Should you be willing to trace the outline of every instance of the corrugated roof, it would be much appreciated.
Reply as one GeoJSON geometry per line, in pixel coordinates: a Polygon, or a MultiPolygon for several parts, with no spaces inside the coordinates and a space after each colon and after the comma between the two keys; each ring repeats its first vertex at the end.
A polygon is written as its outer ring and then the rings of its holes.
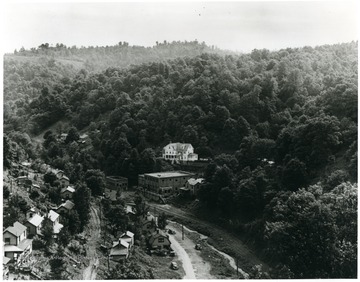
{"type": "Polygon", "coordinates": [[[7,228],[6,228],[4,232],[8,231],[9,232],[17,237],[21,235],[26,229],[26,226],[25,226],[19,222],[18,221],[14,223],[14,225],[7,228]]]}
{"type": "Polygon", "coordinates": [[[36,213],[33,217],[28,220],[28,222],[37,227],[41,224],[44,218],[37,214],[36,213]]]}

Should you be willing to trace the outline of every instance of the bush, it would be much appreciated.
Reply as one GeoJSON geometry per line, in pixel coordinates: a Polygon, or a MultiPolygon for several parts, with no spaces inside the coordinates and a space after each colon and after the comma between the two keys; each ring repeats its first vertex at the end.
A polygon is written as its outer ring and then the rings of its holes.
{"type": "Polygon", "coordinates": [[[44,240],[40,239],[42,238],[36,237],[35,237],[32,243],[32,246],[34,250],[39,250],[44,248],[45,244],[44,240]]]}
{"type": "Polygon", "coordinates": [[[32,190],[29,196],[31,200],[32,199],[33,200],[37,199],[40,195],[38,191],[36,190],[32,190]]]}

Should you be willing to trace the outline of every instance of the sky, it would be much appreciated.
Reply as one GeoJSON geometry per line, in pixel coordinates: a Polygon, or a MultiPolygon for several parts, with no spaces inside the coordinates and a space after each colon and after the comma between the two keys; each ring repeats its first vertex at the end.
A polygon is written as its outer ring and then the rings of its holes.
{"type": "Polygon", "coordinates": [[[65,1],[56,3],[6,0],[2,5],[2,41],[1,46],[3,52],[12,52],[16,49],[36,47],[43,43],[55,44],[62,43],[68,46],[97,46],[114,45],[121,41],[126,41],[131,45],[154,46],[156,42],[171,41],[197,40],[224,49],[243,52],[248,52],[256,48],[264,48],[274,50],[290,47],[313,46],[346,42],[358,40],[358,17],[359,5],[354,1],[277,1],[250,2],[238,1],[202,2],[198,1],[176,2],[172,1],[164,2],[93,2],[65,1]]]}

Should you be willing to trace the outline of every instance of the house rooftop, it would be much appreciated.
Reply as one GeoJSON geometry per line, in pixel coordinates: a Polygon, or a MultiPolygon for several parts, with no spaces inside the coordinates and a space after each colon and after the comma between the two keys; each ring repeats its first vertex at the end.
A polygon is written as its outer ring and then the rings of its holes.
{"type": "Polygon", "coordinates": [[[128,237],[133,238],[134,237],[134,233],[130,232],[131,231],[127,231],[121,235],[120,238],[127,236],[128,237]]]}
{"type": "Polygon", "coordinates": [[[3,256],[3,265],[6,265],[11,259],[7,257],[3,256]]]}
{"type": "Polygon", "coordinates": [[[74,187],[70,186],[67,187],[62,189],[61,192],[62,193],[63,193],[67,191],[70,191],[68,192],[74,193],[75,191],[74,187]]]}
{"type": "Polygon", "coordinates": [[[21,235],[26,229],[27,227],[22,224],[18,221],[14,223],[13,226],[9,226],[11,227],[6,228],[4,232],[8,231],[9,232],[17,237],[21,235]]]}
{"type": "Polygon", "coordinates": [[[114,241],[113,244],[112,248],[121,247],[127,248],[129,247],[129,243],[122,239],[117,240],[119,241],[114,241]]]}
{"type": "Polygon", "coordinates": [[[52,210],[50,210],[48,214],[48,218],[53,222],[55,222],[59,216],[59,214],[52,210]]]}
{"type": "Polygon", "coordinates": [[[24,239],[26,240],[22,240],[19,244],[18,247],[24,251],[29,245],[31,245],[33,240],[31,239],[24,239]]]}
{"type": "Polygon", "coordinates": [[[28,220],[28,222],[37,227],[41,224],[44,219],[44,218],[37,214],[36,213],[33,217],[28,220]]]}
{"type": "Polygon", "coordinates": [[[195,174],[183,171],[170,171],[168,172],[162,172],[150,173],[146,173],[145,176],[148,176],[156,178],[166,178],[179,177],[183,177],[193,175],[195,174]]]}
{"type": "Polygon", "coordinates": [[[199,183],[202,183],[204,180],[204,178],[200,178],[196,179],[194,178],[190,178],[189,180],[188,178],[188,183],[191,185],[195,185],[199,183]]]}
{"type": "Polygon", "coordinates": [[[59,206],[59,208],[62,207],[66,208],[67,210],[71,210],[74,206],[75,204],[69,200],[67,200],[67,201],[59,206]]]}
{"type": "Polygon", "coordinates": [[[65,179],[65,180],[69,181],[69,178],[67,176],[63,175],[61,178],[61,179],[65,179]]]}

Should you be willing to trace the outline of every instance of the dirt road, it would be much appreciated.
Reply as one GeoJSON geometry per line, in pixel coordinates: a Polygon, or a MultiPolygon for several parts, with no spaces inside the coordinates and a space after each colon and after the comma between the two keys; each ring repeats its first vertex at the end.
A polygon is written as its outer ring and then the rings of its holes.
{"type": "Polygon", "coordinates": [[[84,269],[82,275],[83,280],[95,280],[96,278],[97,272],[97,268],[99,264],[99,259],[97,255],[96,249],[96,245],[100,238],[100,219],[98,215],[98,210],[92,206],[91,207],[91,216],[90,221],[88,227],[87,233],[89,233],[87,237],[88,238],[87,245],[87,256],[90,257],[90,261],[89,266],[84,269]]]}
{"type": "Polygon", "coordinates": [[[217,279],[210,274],[211,265],[203,260],[197,252],[194,247],[196,243],[190,239],[186,236],[184,236],[184,240],[182,240],[182,234],[180,225],[174,222],[169,222],[167,226],[177,233],[174,235],[169,235],[172,246],[178,256],[179,260],[182,260],[184,270],[186,274],[184,279],[217,279]]]}
{"type": "MultiPolygon", "coordinates": [[[[238,257],[247,262],[251,265],[263,265],[264,269],[266,269],[269,267],[255,255],[240,239],[226,231],[220,228],[214,224],[207,222],[201,219],[197,218],[191,214],[170,205],[164,205],[149,203],[150,207],[158,212],[164,212],[177,218],[183,219],[189,221],[189,219],[193,223],[198,223],[204,226],[207,226],[214,236],[221,237],[223,241],[226,241],[228,245],[230,245],[232,250],[237,253],[238,257]]],[[[239,260],[239,267],[245,270],[250,265],[241,265],[241,260],[239,260]]],[[[229,261],[233,263],[233,259],[229,261]]]]}

